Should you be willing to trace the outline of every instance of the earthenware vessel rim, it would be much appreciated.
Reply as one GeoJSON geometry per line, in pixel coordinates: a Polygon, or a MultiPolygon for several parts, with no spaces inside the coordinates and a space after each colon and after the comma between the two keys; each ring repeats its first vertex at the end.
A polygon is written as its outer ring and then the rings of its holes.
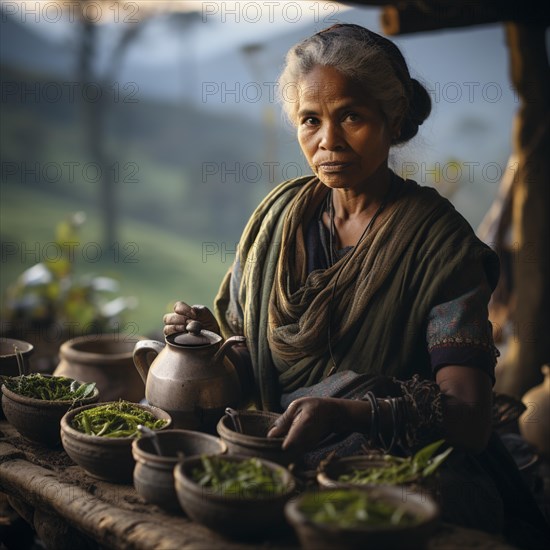
{"type": "Polygon", "coordinates": [[[317,472],[316,479],[320,486],[332,489],[345,488],[367,487],[367,488],[408,485],[417,483],[422,479],[420,473],[414,478],[404,484],[376,483],[363,484],[340,481],[330,476],[335,474],[334,470],[342,469],[338,474],[350,473],[354,468],[371,467],[379,467],[389,464],[381,456],[356,455],[352,456],[337,458],[321,466],[317,472]]]}
{"type": "MultiPolygon", "coordinates": [[[[63,416],[60,423],[61,429],[69,436],[85,441],[112,446],[123,445],[127,445],[135,439],[134,437],[127,437],[111,438],[87,434],[72,427],[71,422],[74,416],[84,410],[95,407],[112,404],[116,404],[120,401],[111,401],[86,405],[72,409],[63,416]]],[[[167,423],[159,430],[164,430],[170,426],[172,422],[171,416],[165,411],[157,407],[150,405],[144,405],[136,403],[131,404],[148,411],[158,418],[167,420],[167,423]]]]}
{"type": "MultiPolygon", "coordinates": [[[[145,438],[134,438],[132,445],[132,452],[133,450],[135,460],[144,463],[149,463],[153,462],[168,465],[172,464],[173,465],[180,461],[178,456],[161,456],[157,454],[147,452],[140,447],[145,438]]],[[[207,438],[207,440],[220,445],[221,449],[219,454],[223,454],[227,453],[227,445],[222,439],[212,435],[191,430],[177,429],[172,429],[165,431],[159,431],[157,437],[161,439],[171,436],[185,435],[198,436],[201,438],[207,438]]],[[[189,455],[192,456],[200,456],[198,455],[189,455]]]]}
{"type": "MultiPolygon", "coordinates": [[[[46,400],[24,396],[17,393],[7,388],[5,384],[2,384],[1,389],[2,393],[7,397],[12,400],[22,404],[40,406],[54,408],[62,408],[73,403],[83,403],[87,404],[91,400],[97,399],[99,395],[99,391],[97,387],[95,387],[91,395],[73,400],[74,399],[60,400],[46,400]]],[[[54,377],[51,375],[43,375],[41,376],[54,377]]],[[[77,381],[82,384],[83,382],[77,381]]]]}
{"type": "MultiPolygon", "coordinates": [[[[224,439],[232,443],[236,443],[244,446],[248,446],[252,445],[256,446],[260,444],[266,447],[280,448],[285,437],[269,437],[255,436],[237,432],[231,427],[232,423],[230,416],[226,414],[218,421],[217,428],[217,433],[224,439]]],[[[280,416],[278,413],[273,413],[265,411],[243,410],[238,411],[241,420],[247,416],[261,416],[268,417],[273,415],[273,420],[280,416]]]]}
{"type": "MultiPolygon", "coordinates": [[[[34,346],[30,343],[26,341],[17,339],[8,338],[0,337],[0,343],[5,342],[9,344],[17,346],[19,351],[23,354],[29,354],[34,351],[34,346]],[[21,345],[21,347],[18,346],[21,345]]],[[[15,357],[15,351],[5,354],[0,353],[0,359],[10,358],[11,357],[15,357]]]]}
{"type": "Polygon", "coordinates": [[[129,336],[113,334],[99,334],[95,335],[88,335],[73,338],[64,342],[60,347],[60,357],[69,360],[73,360],[82,363],[98,363],[113,362],[119,360],[127,360],[132,358],[133,354],[133,348],[137,342],[146,339],[144,336],[138,335],[129,336]],[[128,350],[123,352],[113,353],[92,352],[79,349],[79,346],[94,342],[112,344],[124,344],[128,345],[128,350]],[[131,339],[123,340],[126,338],[133,338],[131,339]]]}
{"type": "MultiPolygon", "coordinates": [[[[244,503],[253,503],[257,502],[266,503],[272,502],[287,498],[296,489],[296,482],[294,477],[288,469],[281,465],[271,461],[257,457],[255,458],[272,471],[280,472],[282,479],[282,483],[285,489],[283,493],[260,498],[244,498],[239,495],[234,496],[226,495],[220,495],[213,492],[206,492],[209,490],[191,479],[187,472],[187,470],[200,464],[202,456],[198,455],[194,455],[185,458],[182,462],[178,462],[174,468],[174,476],[176,481],[185,485],[187,490],[204,495],[209,500],[214,502],[228,504],[233,502],[241,504],[244,503]]],[[[241,462],[255,457],[237,454],[230,455],[222,455],[223,459],[233,462],[241,462]]],[[[217,456],[219,455],[208,455],[208,457],[217,456]]]]}
{"type": "Polygon", "coordinates": [[[407,492],[405,500],[402,486],[385,486],[371,487],[367,486],[363,487],[358,486],[351,488],[322,488],[316,493],[327,493],[335,491],[361,492],[366,493],[372,498],[386,499],[391,503],[398,501],[408,504],[413,503],[418,512],[411,512],[417,517],[418,521],[412,525],[370,525],[347,527],[319,523],[312,520],[300,509],[300,505],[306,495],[308,495],[313,491],[307,491],[287,503],[285,507],[285,514],[291,523],[312,526],[321,532],[334,533],[366,534],[371,533],[397,533],[401,531],[412,531],[430,524],[438,520],[440,513],[437,503],[429,496],[419,492],[407,492]]]}

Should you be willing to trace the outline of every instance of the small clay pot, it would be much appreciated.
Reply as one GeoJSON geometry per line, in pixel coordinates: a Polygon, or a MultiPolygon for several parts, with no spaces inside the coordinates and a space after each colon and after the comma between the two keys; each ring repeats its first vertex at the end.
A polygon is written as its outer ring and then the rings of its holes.
{"type": "Polygon", "coordinates": [[[121,399],[133,402],[138,402],[145,396],[145,386],[139,374],[135,368],[133,360],[133,349],[137,342],[144,338],[137,336],[132,336],[116,334],[91,335],[74,338],[63,343],[59,351],[60,361],[54,372],[55,375],[71,377],[88,382],[95,382],[101,394],[101,400],[106,402],[121,399]]]}
{"type": "MultiPolygon", "coordinates": [[[[192,471],[200,465],[201,457],[196,456],[187,458],[175,467],[174,472],[176,489],[179,501],[186,514],[193,520],[204,525],[217,532],[230,537],[240,538],[244,537],[253,539],[259,536],[265,536],[268,531],[279,528],[284,524],[284,506],[294,492],[296,484],[294,479],[290,472],[283,467],[270,461],[259,459],[263,465],[273,471],[277,471],[281,477],[284,488],[284,493],[260,498],[253,498],[240,495],[232,495],[224,496],[203,487],[194,481],[191,476],[192,471]]],[[[228,455],[223,458],[229,461],[238,462],[250,459],[250,457],[241,455],[228,455]]]]}
{"type": "MultiPolygon", "coordinates": [[[[34,351],[34,346],[28,342],[15,339],[2,337],[0,340],[0,376],[15,376],[20,375],[15,348],[21,353],[23,360],[23,371],[21,374],[27,374],[29,371],[29,359],[34,351]]],[[[0,407],[0,419],[5,418],[2,407],[0,407]]]]}
{"type": "Polygon", "coordinates": [[[136,463],[133,474],[134,486],[137,492],[147,501],[173,513],[181,513],[181,509],[176,492],[174,478],[174,468],[179,461],[178,452],[182,452],[184,456],[224,454],[227,450],[227,446],[222,440],[215,436],[193,431],[176,429],[158,433],[157,438],[163,456],[157,455],[151,437],[141,437],[132,441],[132,453],[136,463]]]}
{"type": "Polygon", "coordinates": [[[24,438],[36,443],[52,447],[59,446],[61,442],[60,435],[60,422],[63,416],[72,408],[95,403],[99,398],[99,392],[96,387],[90,396],[75,402],[71,400],[63,401],[54,401],[31,398],[20,395],[10,390],[2,384],[2,405],[6,418],[24,438]]]}
{"type": "Polygon", "coordinates": [[[338,480],[340,476],[351,473],[355,470],[362,470],[382,467],[387,464],[382,458],[378,457],[362,456],[356,456],[344,457],[333,460],[321,466],[317,474],[317,481],[321,487],[328,488],[351,488],[359,486],[366,486],[363,484],[355,484],[338,480]]]}
{"type": "Polygon", "coordinates": [[[267,433],[275,421],[280,415],[272,412],[253,410],[242,410],[237,412],[242,429],[242,433],[235,431],[232,419],[227,414],[221,418],[217,425],[217,433],[227,445],[229,454],[238,454],[257,457],[286,466],[295,461],[297,457],[295,452],[282,450],[283,437],[268,438],[267,433]]]}
{"type": "Polygon", "coordinates": [[[380,483],[374,484],[351,483],[339,480],[340,476],[347,474],[351,474],[356,470],[367,470],[375,468],[379,468],[390,465],[382,457],[374,455],[357,455],[355,456],[341,457],[321,465],[317,473],[316,479],[320,487],[330,489],[346,488],[351,489],[356,488],[399,487],[403,488],[403,491],[410,491],[422,493],[430,496],[439,502],[440,496],[439,470],[429,477],[424,478],[419,474],[405,483],[399,484],[380,483]]]}
{"type": "Polygon", "coordinates": [[[28,361],[34,350],[33,344],[20,340],[2,337],[0,340],[0,375],[5,376],[16,376],[20,374],[18,366],[17,357],[15,351],[15,347],[21,353],[23,360],[23,374],[28,374],[28,361]]]}
{"type": "Polygon", "coordinates": [[[406,490],[402,487],[381,486],[376,488],[358,487],[351,489],[326,489],[315,492],[306,492],[289,502],[285,508],[285,516],[293,527],[301,543],[301,547],[307,550],[352,549],[362,550],[366,548],[393,550],[408,550],[424,548],[427,540],[437,524],[439,513],[438,505],[427,495],[406,490]],[[305,504],[306,500],[315,502],[320,497],[330,497],[331,493],[347,493],[366,493],[369,500],[381,501],[393,506],[404,507],[406,511],[414,516],[417,521],[412,525],[367,525],[359,527],[344,527],[313,522],[305,504]]]}
{"type": "MultiPolygon", "coordinates": [[[[69,411],[61,420],[61,439],[64,449],[73,461],[80,466],[90,475],[99,479],[115,483],[131,483],[133,478],[133,472],[135,464],[132,454],[132,446],[133,438],[128,437],[118,438],[113,438],[89,435],[79,431],[72,427],[73,418],[83,410],[95,407],[98,405],[89,405],[69,411]]],[[[158,419],[167,420],[167,424],[160,429],[168,428],[172,422],[169,414],[159,408],[145,405],[139,405],[134,403],[134,405],[151,413],[158,419]]]]}

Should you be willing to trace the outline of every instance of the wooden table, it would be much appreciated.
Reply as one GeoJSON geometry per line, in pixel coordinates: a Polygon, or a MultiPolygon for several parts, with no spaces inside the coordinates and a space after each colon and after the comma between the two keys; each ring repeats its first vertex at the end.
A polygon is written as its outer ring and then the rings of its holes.
{"type": "MultiPolygon", "coordinates": [[[[147,504],[135,491],[131,485],[120,485],[99,481],[89,476],[71,461],[63,450],[50,450],[24,441],[6,421],[0,421],[0,490],[6,494],[11,505],[36,531],[41,540],[50,548],[72,550],[102,548],[146,550],[206,549],[245,550],[253,548],[294,550],[300,547],[291,530],[267,541],[252,543],[230,541],[184,517],[165,513],[158,507],[147,504]]],[[[467,548],[490,550],[509,550],[513,548],[499,539],[481,532],[443,524],[429,541],[428,550],[460,550],[467,548]]]]}

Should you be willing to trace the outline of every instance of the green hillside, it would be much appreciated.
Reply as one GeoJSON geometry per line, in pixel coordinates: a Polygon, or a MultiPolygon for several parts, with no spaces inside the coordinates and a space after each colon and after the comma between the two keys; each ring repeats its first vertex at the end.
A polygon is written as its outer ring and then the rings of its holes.
{"type": "Polygon", "coordinates": [[[128,322],[136,323],[141,334],[150,334],[162,330],[162,314],[170,310],[170,304],[177,299],[183,299],[192,303],[201,303],[211,306],[217,287],[234,256],[230,253],[224,256],[212,253],[203,255],[203,250],[210,251],[216,249],[214,245],[184,238],[152,225],[137,222],[133,219],[123,219],[119,229],[119,244],[109,250],[99,249],[101,220],[97,211],[81,201],[15,185],[3,184],[1,191],[1,240],[3,255],[1,265],[0,289],[2,294],[2,309],[5,302],[5,289],[22,272],[41,259],[44,254],[52,254],[53,247],[48,250],[48,243],[53,243],[56,223],[77,211],[85,211],[87,219],[80,232],[81,246],[75,246],[76,272],[113,277],[120,282],[120,296],[135,296],[139,302],[136,308],[126,316],[128,322]],[[86,246],[97,256],[97,251],[101,250],[101,258],[96,259],[82,252],[86,246]]]}

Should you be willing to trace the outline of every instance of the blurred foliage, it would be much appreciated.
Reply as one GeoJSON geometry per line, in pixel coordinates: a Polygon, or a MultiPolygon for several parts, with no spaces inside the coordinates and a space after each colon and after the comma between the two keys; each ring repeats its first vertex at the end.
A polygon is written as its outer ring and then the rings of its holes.
{"type": "MultiPolygon", "coordinates": [[[[79,228],[79,239],[82,245],[78,252],[74,267],[76,273],[83,276],[92,271],[115,278],[120,284],[120,295],[139,297],[138,306],[126,315],[127,321],[120,326],[122,330],[158,339],[162,337],[162,315],[172,310],[174,302],[179,299],[212,307],[212,301],[223,277],[234,258],[228,251],[235,248],[235,241],[226,238],[228,252],[224,255],[220,249],[218,254],[205,255],[204,246],[209,241],[193,239],[181,232],[170,231],[143,221],[136,220],[126,214],[121,221],[118,259],[114,249],[103,249],[103,254],[99,261],[86,260],[81,253],[85,243],[98,241],[101,237],[101,220],[98,209],[91,200],[86,203],[86,223],[79,228]],[[128,242],[139,249],[132,257],[123,247],[128,242]]],[[[70,213],[80,210],[84,201],[74,199],[69,193],[59,194],[49,193],[51,189],[7,184],[1,185],[0,222],[2,229],[1,240],[5,255],[0,281],[1,313],[6,314],[7,289],[24,271],[43,261],[48,249],[35,247],[34,243],[54,240],[52,220],[64,220],[70,213]]],[[[7,337],[13,326],[3,315],[0,319],[0,332],[7,337]]],[[[10,337],[25,339],[28,331],[19,322],[16,333],[10,337]]],[[[50,331],[38,331],[40,335],[50,331]]]]}
{"type": "Polygon", "coordinates": [[[3,317],[14,326],[20,324],[45,327],[54,324],[75,335],[91,333],[95,334],[117,330],[123,322],[125,313],[137,305],[137,299],[133,297],[118,297],[119,285],[115,279],[88,273],[77,275],[75,269],[77,254],[80,245],[79,230],[86,218],[84,212],[76,212],[66,219],[57,224],[54,241],[39,244],[44,246],[41,256],[43,260],[23,272],[7,290],[3,317]]]}

